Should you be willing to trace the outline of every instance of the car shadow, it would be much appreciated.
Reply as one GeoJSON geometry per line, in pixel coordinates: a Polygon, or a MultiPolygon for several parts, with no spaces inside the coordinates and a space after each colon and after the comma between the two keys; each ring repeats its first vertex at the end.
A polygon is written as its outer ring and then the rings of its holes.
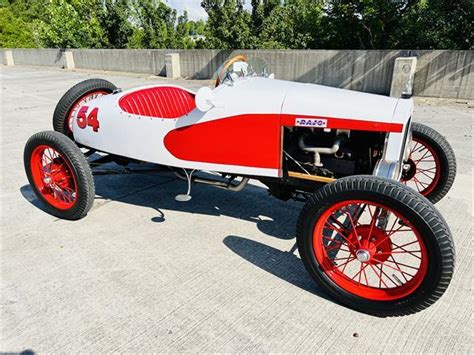
{"type": "MultiPolygon", "coordinates": [[[[300,202],[289,201],[285,202],[269,196],[265,188],[249,184],[243,191],[237,193],[205,185],[193,185],[192,193],[193,199],[188,202],[179,202],[175,200],[175,196],[186,192],[187,186],[185,182],[176,178],[168,171],[160,171],[156,173],[140,174],[131,172],[122,174],[98,175],[94,176],[96,192],[96,205],[103,201],[115,201],[150,208],[156,211],[157,215],[151,218],[152,222],[161,223],[166,222],[166,211],[175,211],[213,216],[225,216],[254,222],[259,231],[268,236],[286,240],[294,239],[297,219],[302,206],[300,202]]],[[[310,293],[335,303],[336,301],[327,296],[307,272],[301,260],[292,251],[282,251],[256,241],[233,235],[224,238],[223,242],[232,252],[261,269],[281,279],[310,293]]],[[[34,193],[30,185],[24,185],[20,190],[25,199],[35,206],[44,211],[44,207],[34,193]]]]}
{"type": "Polygon", "coordinates": [[[35,194],[31,185],[25,185],[20,188],[20,192],[24,198],[34,206],[41,210],[45,212],[47,212],[43,203],[39,200],[35,194]]]}
{"type": "MultiPolygon", "coordinates": [[[[302,206],[301,202],[279,200],[269,195],[266,188],[250,184],[242,192],[234,192],[206,185],[192,184],[192,200],[188,202],[180,202],[175,200],[176,195],[186,193],[187,183],[179,179],[170,170],[157,170],[156,165],[146,164],[131,164],[128,169],[113,164],[107,164],[107,169],[116,169],[119,173],[100,175],[94,175],[96,197],[95,206],[102,200],[118,201],[134,205],[151,208],[157,211],[157,216],[151,218],[152,222],[161,223],[166,220],[166,210],[213,216],[224,216],[254,222],[259,230],[263,233],[276,238],[288,240],[294,238],[297,218],[302,206]],[[149,169],[150,173],[142,173],[149,169]],[[141,172],[136,174],[135,170],[141,172]]],[[[35,195],[30,185],[26,185],[19,189],[24,198],[41,210],[46,211],[42,203],[35,195]]]]}
{"type": "Polygon", "coordinates": [[[292,251],[282,251],[256,241],[237,236],[231,235],[225,238],[223,242],[230,250],[244,259],[263,270],[289,283],[315,295],[335,303],[337,303],[324,293],[317,283],[313,280],[305,269],[301,259],[295,255],[292,251]]]}

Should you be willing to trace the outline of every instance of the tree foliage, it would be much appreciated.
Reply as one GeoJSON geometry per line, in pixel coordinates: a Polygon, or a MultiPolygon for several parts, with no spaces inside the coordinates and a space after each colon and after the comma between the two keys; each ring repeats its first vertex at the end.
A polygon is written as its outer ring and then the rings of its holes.
{"type": "Polygon", "coordinates": [[[9,7],[0,7],[0,47],[7,48],[22,48],[34,47],[34,39],[30,27],[20,18],[16,17],[9,7]]]}
{"type": "Polygon", "coordinates": [[[474,0],[247,0],[247,7],[242,0],[202,0],[201,5],[208,14],[207,21],[191,21],[186,12],[179,14],[167,5],[166,0],[0,0],[0,47],[118,48],[220,48],[225,49],[246,48],[307,49],[311,48],[358,49],[383,49],[387,48],[414,49],[472,49],[474,45],[474,0]]]}
{"type": "Polygon", "coordinates": [[[101,2],[97,0],[75,0],[71,1],[63,0],[52,0],[47,9],[47,14],[48,21],[42,21],[38,22],[39,35],[40,39],[46,47],[79,48],[100,48],[107,47],[108,41],[103,27],[101,21],[103,14],[103,10],[101,2]]]}

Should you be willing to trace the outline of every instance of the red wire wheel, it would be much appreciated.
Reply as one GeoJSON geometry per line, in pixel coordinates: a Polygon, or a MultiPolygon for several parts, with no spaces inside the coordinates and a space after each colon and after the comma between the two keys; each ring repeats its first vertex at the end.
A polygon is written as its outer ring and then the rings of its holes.
{"type": "Polygon", "coordinates": [[[422,139],[413,137],[412,141],[412,145],[408,160],[405,164],[407,167],[402,175],[401,181],[425,196],[427,196],[432,192],[439,182],[441,173],[441,166],[440,159],[433,147],[432,147],[422,139]]]}
{"type": "Polygon", "coordinates": [[[307,201],[299,217],[297,228],[297,243],[300,256],[310,275],[322,286],[325,291],[341,303],[359,311],[379,316],[396,316],[414,313],[426,308],[438,300],[448,287],[454,268],[454,247],[449,227],[434,206],[419,194],[398,182],[371,176],[353,176],[339,179],[318,189],[307,201]]]}
{"type": "Polygon", "coordinates": [[[35,194],[44,204],[47,210],[52,214],[61,218],[73,220],[83,218],[92,206],[95,194],[94,183],[91,171],[84,155],[71,139],[58,132],[45,131],[33,135],[26,144],[24,152],[24,162],[26,174],[35,194]]]}
{"type": "Polygon", "coordinates": [[[392,300],[399,299],[408,295],[418,288],[426,275],[428,262],[428,253],[418,230],[404,217],[386,205],[362,200],[350,200],[337,203],[326,210],[316,223],[313,234],[313,247],[316,258],[326,274],[340,287],[351,293],[367,299],[376,300],[392,300]],[[386,227],[381,227],[382,222],[386,227]]]}
{"type": "Polygon", "coordinates": [[[67,210],[74,206],[77,200],[77,182],[69,163],[57,150],[50,146],[46,145],[38,145],[32,153],[30,162],[32,175],[35,187],[41,193],[43,198],[53,207],[62,210],[67,210]]]}
{"type": "Polygon", "coordinates": [[[429,199],[432,203],[436,203],[446,195],[452,186],[456,175],[456,158],[453,149],[444,137],[439,133],[433,129],[425,125],[417,123],[412,123],[412,137],[411,147],[408,159],[404,163],[400,181],[429,199]]]}
{"type": "Polygon", "coordinates": [[[112,93],[117,89],[115,85],[106,80],[100,79],[88,79],[77,84],[67,91],[61,98],[56,106],[53,116],[53,124],[54,130],[63,134],[73,139],[73,119],[80,107],[95,99],[112,93]]]}

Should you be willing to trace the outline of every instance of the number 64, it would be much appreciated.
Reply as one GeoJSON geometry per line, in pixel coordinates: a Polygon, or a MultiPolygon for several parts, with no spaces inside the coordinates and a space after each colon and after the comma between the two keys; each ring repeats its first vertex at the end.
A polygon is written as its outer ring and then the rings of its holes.
{"type": "Polygon", "coordinates": [[[88,126],[92,127],[94,132],[98,132],[100,126],[99,123],[98,118],[98,114],[99,108],[94,108],[87,116],[87,112],[89,108],[88,106],[82,106],[79,111],[77,115],[77,124],[79,128],[84,129],[88,126]]]}

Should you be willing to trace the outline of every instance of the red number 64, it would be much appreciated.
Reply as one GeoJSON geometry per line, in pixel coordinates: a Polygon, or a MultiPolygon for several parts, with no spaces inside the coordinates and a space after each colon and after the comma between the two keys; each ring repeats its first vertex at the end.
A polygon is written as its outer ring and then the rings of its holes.
{"type": "Polygon", "coordinates": [[[98,132],[99,127],[100,127],[98,119],[98,108],[94,108],[87,116],[87,112],[89,108],[88,106],[82,106],[79,111],[77,115],[77,124],[79,128],[84,129],[88,126],[92,127],[94,132],[98,132]]]}

